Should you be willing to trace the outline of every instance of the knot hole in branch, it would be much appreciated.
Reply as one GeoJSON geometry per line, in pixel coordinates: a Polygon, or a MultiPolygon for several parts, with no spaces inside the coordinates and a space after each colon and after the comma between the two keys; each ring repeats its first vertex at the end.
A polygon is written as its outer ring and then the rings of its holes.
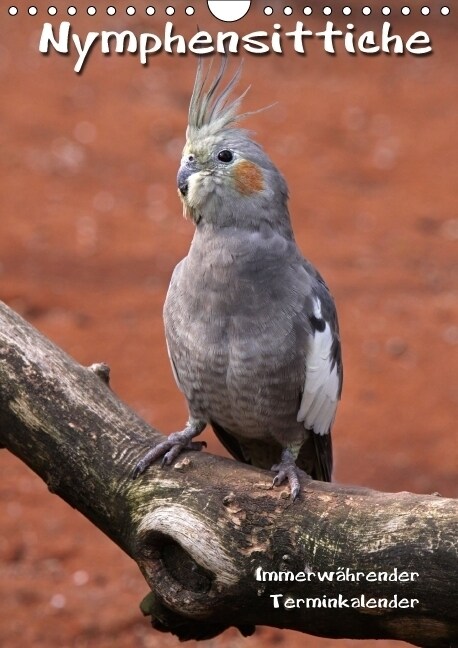
{"type": "Polygon", "coordinates": [[[213,573],[195,561],[193,557],[173,537],[157,532],[152,532],[143,537],[143,554],[146,560],[156,573],[156,577],[175,583],[175,586],[196,594],[207,594],[210,590],[215,577],[213,573]]]}
{"type": "Polygon", "coordinates": [[[178,613],[183,613],[184,609],[196,616],[203,617],[209,616],[216,606],[223,602],[229,591],[236,588],[240,577],[234,554],[230,555],[219,533],[204,515],[181,504],[168,504],[155,509],[144,517],[138,528],[137,549],[138,562],[150,586],[166,606],[178,613]]]}

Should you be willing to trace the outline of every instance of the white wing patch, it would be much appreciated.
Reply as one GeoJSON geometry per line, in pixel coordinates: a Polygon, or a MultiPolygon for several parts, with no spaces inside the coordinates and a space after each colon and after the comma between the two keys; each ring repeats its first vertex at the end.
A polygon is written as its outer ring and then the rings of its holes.
{"type": "MultiPolygon", "coordinates": [[[[303,395],[297,417],[297,422],[303,422],[306,429],[312,429],[317,434],[323,435],[328,433],[333,422],[337,407],[339,387],[339,379],[336,362],[331,370],[332,363],[331,352],[333,340],[329,324],[325,321],[325,329],[321,331],[316,330],[314,336],[310,338],[310,345],[306,360],[306,374],[303,395]]],[[[314,314],[316,318],[322,319],[321,304],[320,299],[314,298],[314,314]]]]}

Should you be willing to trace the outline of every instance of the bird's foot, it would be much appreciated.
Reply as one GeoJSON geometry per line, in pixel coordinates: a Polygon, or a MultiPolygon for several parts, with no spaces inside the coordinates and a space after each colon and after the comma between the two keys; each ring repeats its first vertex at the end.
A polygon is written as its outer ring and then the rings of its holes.
{"type": "Polygon", "coordinates": [[[291,494],[291,499],[294,501],[300,493],[300,485],[299,474],[303,472],[297,467],[293,455],[289,449],[283,450],[280,463],[272,466],[271,470],[277,473],[272,483],[272,487],[281,485],[283,482],[288,481],[289,483],[291,494]]]}
{"type": "Polygon", "coordinates": [[[198,420],[190,419],[184,430],[170,434],[167,439],[150,449],[140,460],[136,465],[132,475],[134,480],[146,470],[153,462],[162,457],[161,467],[171,464],[183,450],[188,450],[199,451],[207,445],[205,441],[199,442],[191,440],[196,436],[202,432],[207,423],[198,420]]]}

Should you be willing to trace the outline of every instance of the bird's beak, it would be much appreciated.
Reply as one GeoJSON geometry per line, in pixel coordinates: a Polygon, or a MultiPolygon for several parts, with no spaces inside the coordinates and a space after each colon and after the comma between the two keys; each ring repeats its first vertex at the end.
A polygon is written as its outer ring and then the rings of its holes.
{"type": "Polygon", "coordinates": [[[191,175],[192,175],[200,170],[195,160],[191,161],[187,161],[182,164],[178,172],[177,179],[177,185],[182,197],[186,197],[188,190],[188,181],[191,175]]]}

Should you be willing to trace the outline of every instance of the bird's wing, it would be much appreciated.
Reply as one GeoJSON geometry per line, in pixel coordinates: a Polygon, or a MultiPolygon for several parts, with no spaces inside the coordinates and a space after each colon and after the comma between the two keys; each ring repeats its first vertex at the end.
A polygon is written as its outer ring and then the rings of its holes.
{"type": "Polygon", "coordinates": [[[317,296],[313,296],[313,311],[309,316],[312,332],[309,338],[306,359],[305,378],[303,391],[297,418],[298,422],[303,422],[306,429],[313,430],[316,434],[323,435],[328,433],[333,422],[341,389],[340,352],[340,343],[338,333],[331,328],[331,323],[324,318],[322,312],[321,299],[317,296]]]}
{"type": "Polygon", "coordinates": [[[220,442],[229,453],[237,460],[241,462],[250,464],[252,463],[250,458],[237,438],[229,433],[219,424],[212,420],[211,423],[214,433],[220,442]]]}
{"type": "MultiPolygon", "coordinates": [[[[330,434],[342,388],[343,375],[339,331],[335,306],[324,281],[317,275],[318,280],[312,294],[307,314],[311,329],[308,339],[304,385],[297,415],[298,422],[302,422],[307,430],[313,431],[313,440],[315,455],[314,470],[316,479],[330,481],[332,469],[332,446],[330,434]]],[[[301,465],[301,452],[298,459],[298,465],[301,465]]]]}
{"type": "Polygon", "coordinates": [[[174,318],[168,307],[168,302],[170,297],[177,289],[179,279],[185,259],[182,259],[176,266],[173,271],[168,290],[163,312],[163,316],[167,351],[174,378],[179,389],[184,393],[183,387],[180,382],[176,365],[174,358],[174,351],[177,345],[172,342],[175,336],[171,336],[170,333],[173,327],[174,318]]]}
{"type": "Polygon", "coordinates": [[[311,433],[310,443],[303,445],[299,453],[296,463],[298,467],[304,470],[315,480],[330,482],[332,477],[333,462],[332,441],[331,434],[319,435],[311,433]]]}
{"type": "Polygon", "coordinates": [[[183,392],[183,389],[180,383],[175,363],[172,356],[168,340],[166,339],[166,343],[167,351],[174,378],[177,385],[179,389],[183,392]]]}

